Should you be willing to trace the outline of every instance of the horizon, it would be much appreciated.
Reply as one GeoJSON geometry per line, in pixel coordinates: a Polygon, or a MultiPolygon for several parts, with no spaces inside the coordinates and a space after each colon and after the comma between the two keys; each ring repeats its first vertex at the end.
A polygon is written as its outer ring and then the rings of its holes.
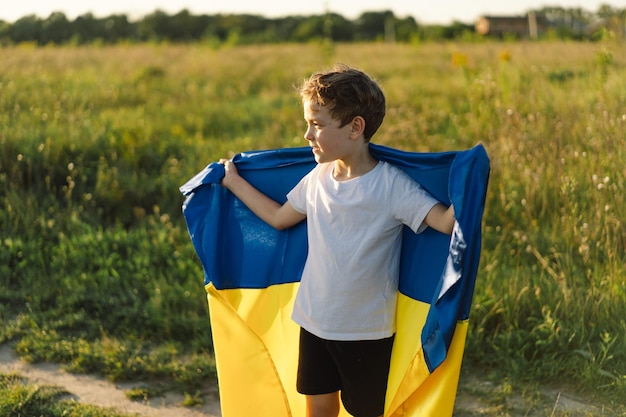
{"type": "Polygon", "coordinates": [[[163,0],[150,0],[134,1],[131,6],[126,0],[111,0],[107,3],[75,0],[57,0],[51,4],[42,0],[24,0],[3,6],[0,12],[0,20],[10,23],[31,15],[44,19],[56,12],[61,12],[70,20],[89,13],[98,18],[114,15],[125,15],[131,20],[138,20],[159,10],[171,15],[187,9],[192,15],[243,14],[257,15],[267,18],[275,18],[300,15],[305,16],[319,15],[329,12],[338,14],[352,20],[366,12],[392,11],[398,18],[413,17],[419,24],[431,24],[474,23],[480,16],[523,16],[530,10],[535,10],[547,7],[561,7],[567,9],[579,8],[588,12],[595,13],[603,4],[618,9],[626,7],[621,1],[583,0],[562,0],[552,3],[541,0],[526,0],[510,4],[504,4],[498,0],[485,0],[469,4],[461,0],[440,0],[435,4],[408,4],[401,0],[362,0],[356,8],[351,0],[329,0],[325,2],[306,5],[296,3],[284,4],[283,0],[266,0],[263,4],[252,0],[232,0],[226,4],[209,4],[202,0],[187,0],[176,4],[163,0]]]}

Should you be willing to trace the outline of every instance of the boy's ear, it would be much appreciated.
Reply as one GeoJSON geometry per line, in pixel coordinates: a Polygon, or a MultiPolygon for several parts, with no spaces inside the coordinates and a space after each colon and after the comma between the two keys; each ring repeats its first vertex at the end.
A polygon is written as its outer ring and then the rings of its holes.
{"type": "Polygon", "coordinates": [[[351,134],[353,137],[357,137],[362,135],[364,131],[365,127],[365,122],[364,118],[360,116],[356,116],[352,121],[351,128],[351,134]]]}

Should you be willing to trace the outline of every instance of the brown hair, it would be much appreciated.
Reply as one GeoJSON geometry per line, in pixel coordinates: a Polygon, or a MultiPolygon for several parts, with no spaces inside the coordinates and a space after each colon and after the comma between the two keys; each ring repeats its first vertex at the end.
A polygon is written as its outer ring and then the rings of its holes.
{"type": "Polygon", "coordinates": [[[342,127],[349,123],[357,116],[361,116],[365,121],[364,137],[368,142],[381,125],[385,115],[385,97],[379,85],[365,73],[338,63],[331,71],[315,73],[299,87],[299,91],[303,104],[308,101],[324,106],[328,106],[329,112],[333,118],[340,121],[342,127]]]}

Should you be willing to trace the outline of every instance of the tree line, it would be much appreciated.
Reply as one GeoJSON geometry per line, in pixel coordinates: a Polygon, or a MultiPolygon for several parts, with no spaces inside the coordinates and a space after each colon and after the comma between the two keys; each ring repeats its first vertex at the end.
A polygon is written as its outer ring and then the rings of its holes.
{"type": "MultiPolygon", "coordinates": [[[[46,18],[40,18],[35,15],[27,15],[11,23],[0,20],[0,46],[30,42],[38,45],[89,44],[99,43],[110,44],[122,42],[188,42],[209,41],[218,43],[247,44],[293,42],[306,42],[318,40],[328,40],[338,42],[376,41],[381,40],[407,42],[418,40],[440,40],[466,38],[476,36],[473,24],[454,22],[449,25],[421,25],[412,17],[396,17],[392,11],[365,12],[353,21],[335,13],[309,16],[290,16],[275,18],[267,18],[258,15],[240,14],[195,15],[185,9],[171,15],[159,10],[134,21],[124,14],[116,14],[99,18],[90,13],[83,14],[70,21],[63,12],[54,12],[46,18]]],[[[596,13],[583,10],[554,7],[544,8],[535,12],[554,22],[556,35],[562,38],[579,38],[592,35],[577,31],[566,30],[575,22],[578,28],[602,20],[618,23],[620,34],[624,31],[626,9],[619,9],[603,4],[596,13]]]]}

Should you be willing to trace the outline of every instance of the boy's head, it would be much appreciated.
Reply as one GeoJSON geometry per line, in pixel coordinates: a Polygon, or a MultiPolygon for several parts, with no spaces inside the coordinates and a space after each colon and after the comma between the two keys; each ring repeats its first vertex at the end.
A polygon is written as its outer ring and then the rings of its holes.
{"type": "Polygon", "coordinates": [[[368,142],[381,125],[385,115],[385,97],[377,83],[364,73],[344,65],[336,65],[332,71],[316,73],[303,83],[299,90],[303,103],[312,103],[327,107],[332,117],[340,122],[342,127],[349,123],[357,116],[361,116],[365,121],[364,138],[368,142]]]}

